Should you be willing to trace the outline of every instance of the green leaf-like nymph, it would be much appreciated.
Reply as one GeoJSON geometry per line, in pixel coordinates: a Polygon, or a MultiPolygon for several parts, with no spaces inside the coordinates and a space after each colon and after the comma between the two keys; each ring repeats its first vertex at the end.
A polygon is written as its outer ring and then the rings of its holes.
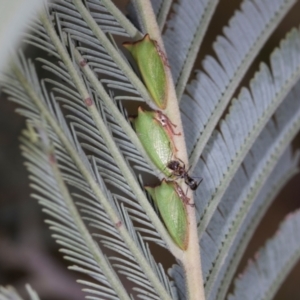
{"type": "Polygon", "coordinates": [[[122,45],[128,49],[131,53],[136,62],[140,72],[143,80],[149,92],[157,106],[161,109],[165,109],[167,104],[167,79],[165,71],[165,67],[168,67],[167,60],[164,54],[160,49],[156,41],[150,39],[148,33],[143,39],[133,43],[126,42],[122,45]]]}
{"type": "Polygon", "coordinates": [[[154,188],[146,187],[147,191],[148,191],[155,202],[159,210],[161,216],[165,225],[174,241],[181,249],[185,250],[187,246],[188,242],[188,223],[187,218],[186,207],[189,199],[185,195],[179,185],[175,182],[167,182],[163,179],[162,184],[154,188]]]}
{"type": "Polygon", "coordinates": [[[170,122],[166,116],[159,111],[145,111],[140,107],[138,110],[138,117],[134,119],[133,123],[138,136],[142,144],[150,158],[153,162],[166,176],[171,177],[173,173],[167,166],[168,162],[174,158],[175,156],[176,149],[173,142],[172,135],[177,134],[172,130],[174,125],[170,122]]]}

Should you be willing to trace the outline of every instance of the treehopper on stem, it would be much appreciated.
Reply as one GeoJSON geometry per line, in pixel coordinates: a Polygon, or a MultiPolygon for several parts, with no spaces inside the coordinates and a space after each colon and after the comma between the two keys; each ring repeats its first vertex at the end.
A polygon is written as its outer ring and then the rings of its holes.
{"type": "Polygon", "coordinates": [[[143,39],[132,43],[128,42],[123,43],[123,45],[131,54],[136,62],[140,72],[143,80],[151,96],[158,108],[165,109],[167,105],[168,93],[167,83],[167,79],[165,71],[165,68],[168,67],[167,59],[165,55],[161,50],[158,45],[156,41],[150,39],[149,34],[146,34],[143,39]]]}
{"type": "Polygon", "coordinates": [[[142,144],[150,158],[157,167],[160,170],[168,177],[172,177],[173,173],[167,166],[169,161],[173,158],[175,158],[176,149],[174,145],[173,138],[172,140],[173,135],[178,135],[181,133],[174,133],[174,125],[170,122],[166,116],[159,111],[145,111],[140,107],[138,110],[138,116],[133,120],[133,124],[137,134],[142,144]]]}
{"type": "Polygon", "coordinates": [[[189,202],[190,199],[186,196],[181,188],[177,183],[173,181],[169,182],[163,180],[159,186],[152,188],[147,186],[146,189],[149,193],[153,199],[158,209],[162,219],[170,235],[176,244],[183,250],[187,249],[188,241],[188,222],[186,209],[186,205],[190,205],[189,202]]]}

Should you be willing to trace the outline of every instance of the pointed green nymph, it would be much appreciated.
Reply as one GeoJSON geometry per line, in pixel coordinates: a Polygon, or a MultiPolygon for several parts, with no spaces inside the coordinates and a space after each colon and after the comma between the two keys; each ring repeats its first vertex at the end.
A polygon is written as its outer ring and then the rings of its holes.
{"type": "Polygon", "coordinates": [[[168,177],[172,176],[173,172],[168,168],[167,169],[168,162],[172,160],[175,156],[176,151],[172,137],[173,133],[173,125],[166,116],[159,111],[145,111],[140,107],[138,110],[138,116],[134,119],[133,124],[137,134],[142,144],[150,158],[157,167],[160,170],[168,177]]]}
{"type": "Polygon", "coordinates": [[[184,250],[187,248],[188,240],[188,223],[186,210],[186,206],[189,200],[183,192],[179,185],[175,182],[167,182],[163,180],[161,184],[155,188],[145,187],[150,194],[158,208],[162,219],[170,235],[174,241],[180,248],[184,250]]]}
{"type": "Polygon", "coordinates": [[[149,35],[147,33],[143,39],[133,43],[127,42],[122,45],[129,50],[137,64],[143,80],[149,92],[157,106],[161,109],[165,109],[167,104],[167,79],[165,71],[165,67],[168,67],[167,60],[164,54],[159,47],[156,41],[150,39],[149,35]]]}

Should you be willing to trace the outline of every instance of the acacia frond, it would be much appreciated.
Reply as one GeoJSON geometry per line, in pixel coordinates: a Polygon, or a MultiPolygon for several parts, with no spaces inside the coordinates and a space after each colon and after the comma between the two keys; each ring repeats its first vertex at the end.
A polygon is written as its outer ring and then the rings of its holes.
{"type": "MultiPolygon", "coordinates": [[[[81,227],[85,227],[80,219],[79,215],[74,214],[75,207],[67,201],[70,196],[62,191],[59,183],[59,179],[49,165],[49,156],[45,153],[49,145],[41,143],[33,143],[28,140],[23,138],[21,148],[24,156],[27,160],[26,166],[30,174],[31,186],[36,192],[33,196],[43,207],[43,211],[52,218],[46,221],[55,233],[53,236],[56,240],[58,244],[62,246],[61,252],[65,254],[64,258],[76,264],[71,269],[84,273],[90,276],[99,283],[94,285],[96,289],[106,293],[113,298],[119,297],[127,299],[126,293],[116,293],[113,288],[114,285],[119,290],[123,287],[116,276],[110,275],[108,270],[112,270],[111,266],[107,265],[105,257],[93,241],[90,236],[87,230],[81,227]]],[[[49,136],[56,147],[56,156],[62,173],[61,177],[71,186],[95,198],[93,194],[61,144],[57,136],[48,127],[49,136]]],[[[36,114],[35,118],[31,117],[31,122],[38,128],[43,129],[43,120],[36,114]]],[[[112,223],[103,212],[103,208],[98,203],[98,208],[108,223],[112,223]]],[[[110,234],[116,233],[116,229],[110,225],[109,230],[110,234]]],[[[82,151],[80,156],[84,157],[82,151]]],[[[47,135],[46,131],[42,134],[47,135]]]]}
{"type": "MultiPolygon", "coordinates": [[[[40,86],[32,64],[28,64],[23,58],[22,72],[28,76],[34,84],[30,89],[34,89],[36,94],[49,109],[51,116],[46,115],[48,119],[53,118],[51,125],[52,127],[56,121],[60,128],[53,132],[49,126],[49,136],[57,150],[57,156],[59,160],[59,164],[63,177],[68,184],[85,195],[85,198],[90,198],[90,209],[85,207],[84,213],[88,213],[95,212],[95,206],[98,210],[96,215],[98,219],[102,215],[101,221],[103,225],[102,230],[114,236],[114,241],[118,236],[118,248],[116,246],[115,250],[125,255],[123,261],[125,265],[128,260],[128,253],[132,256],[132,249],[126,251],[126,245],[118,232],[117,232],[114,224],[107,214],[99,211],[98,195],[94,187],[94,184],[90,185],[86,180],[86,172],[95,180],[104,194],[111,207],[119,217],[123,225],[131,236],[128,244],[129,248],[136,247],[147,261],[151,261],[149,257],[149,253],[141,235],[134,228],[126,209],[122,203],[117,203],[114,201],[122,199],[110,194],[106,188],[100,172],[98,172],[97,160],[96,157],[87,157],[83,150],[76,134],[76,126],[72,126],[72,121],[70,124],[70,130],[56,99],[54,93],[48,94],[44,83],[40,86]],[[70,144],[66,147],[66,138],[70,144]],[[69,152],[70,148],[76,152],[69,152]],[[75,165],[73,159],[77,157],[75,165]],[[125,249],[122,252],[118,249],[125,249]],[[76,165],[79,163],[78,170],[76,165]]],[[[54,221],[50,221],[54,229],[61,233],[55,236],[60,240],[64,240],[64,234],[74,236],[77,240],[78,234],[71,228],[67,228],[65,223],[68,219],[67,225],[73,222],[72,217],[67,218],[66,214],[67,212],[66,208],[59,207],[50,201],[63,200],[62,195],[55,191],[55,187],[51,188],[47,187],[47,180],[55,184],[53,179],[43,172],[48,171],[47,166],[47,161],[42,163],[40,155],[37,155],[37,159],[32,158],[31,170],[35,175],[35,187],[41,195],[37,196],[41,200],[42,204],[47,206],[46,212],[53,217],[58,219],[58,223],[54,221]],[[37,161],[41,163],[36,165],[37,161]]],[[[28,90],[24,90],[22,85],[19,81],[19,77],[7,77],[3,78],[4,90],[11,96],[11,100],[16,101],[24,107],[17,111],[36,124],[44,123],[34,102],[27,96],[28,90]]],[[[86,112],[86,108],[80,108],[80,102],[75,91],[72,91],[71,96],[75,104],[79,106],[78,112],[82,118],[79,123],[84,121],[85,134],[89,135],[93,133],[93,123],[87,121],[85,116],[86,112]]],[[[157,277],[164,277],[163,283],[168,285],[167,290],[171,292],[170,284],[167,278],[162,272],[163,269],[158,267],[152,260],[153,269],[149,272],[155,272],[157,277]]],[[[80,259],[85,260],[83,255],[78,257],[74,251],[64,250],[67,255],[67,259],[80,263],[80,259]]],[[[145,288],[149,281],[145,280],[141,281],[134,279],[137,274],[132,275],[129,271],[125,275],[137,285],[145,288]]],[[[134,217],[141,215],[143,211],[137,203],[130,209],[134,211],[139,208],[140,212],[134,214],[134,217]]],[[[85,268],[75,266],[73,269],[90,274],[85,268]]],[[[138,274],[143,278],[148,272],[144,270],[138,274]]],[[[154,290],[150,283],[151,288],[147,288],[156,298],[154,290]]],[[[96,134],[97,140],[100,146],[102,141],[98,134],[96,134]]],[[[148,225],[148,235],[153,229],[153,225],[148,225]]],[[[160,241],[158,236],[155,232],[153,241],[160,241]]],[[[136,265],[137,257],[131,259],[136,265]]],[[[94,218],[88,220],[93,224],[93,219],[98,220],[94,218]]],[[[107,161],[107,157],[101,158],[107,161]]],[[[62,242],[66,248],[66,243],[62,242]]],[[[101,278],[104,276],[95,276],[101,278]]],[[[102,148],[105,148],[102,143],[102,148]]],[[[91,275],[94,278],[93,272],[91,275]]]]}
{"type": "Polygon", "coordinates": [[[280,160],[269,178],[268,178],[266,183],[261,190],[250,210],[237,235],[230,249],[230,251],[215,283],[210,299],[224,299],[224,298],[231,283],[239,263],[245,251],[252,236],[265,214],[267,210],[282,189],[299,171],[297,164],[299,161],[299,154],[292,156],[289,148],[280,160]]]}
{"type": "Polygon", "coordinates": [[[227,296],[229,300],[247,299],[272,300],[279,287],[291,270],[295,263],[299,260],[300,254],[300,212],[299,210],[294,213],[289,214],[281,224],[279,229],[272,239],[268,240],[266,244],[257,254],[254,260],[250,262],[244,271],[234,283],[234,294],[227,296]]]}
{"type": "Polygon", "coordinates": [[[241,5],[241,10],[237,10],[234,16],[229,20],[229,25],[224,28],[224,36],[218,36],[213,46],[218,59],[208,55],[203,62],[203,67],[206,72],[199,71],[196,79],[191,82],[188,86],[180,104],[182,118],[190,160],[193,169],[194,168],[200,156],[214,129],[231,98],[253,60],[267,39],[285,15],[295,2],[294,0],[287,1],[283,0],[273,1],[274,0],[260,1],[244,0],[241,5]]]}
{"type": "Polygon", "coordinates": [[[217,206],[246,155],[274,112],[284,99],[291,88],[300,79],[300,36],[298,30],[293,29],[281,43],[280,48],[276,49],[271,56],[271,71],[265,64],[261,64],[260,71],[256,73],[250,84],[251,88],[251,95],[249,89],[243,88],[238,98],[234,100],[229,108],[229,113],[220,122],[220,131],[215,130],[208,142],[198,163],[195,170],[195,176],[201,176],[205,178],[201,188],[197,190],[195,203],[200,215],[199,234],[201,236],[205,230],[217,206]]]}
{"type": "MultiPolygon", "coordinates": [[[[6,287],[1,286],[0,289],[0,300],[23,300],[23,299],[17,292],[14,288],[10,286],[6,286],[6,287]]],[[[25,286],[28,294],[30,298],[30,300],[38,300],[40,299],[36,292],[33,290],[29,284],[25,284],[27,285],[25,286]]]]}
{"type": "Polygon", "coordinates": [[[206,31],[207,27],[219,0],[180,0],[182,1],[174,2],[171,8],[173,12],[170,18],[166,23],[166,30],[163,36],[165,46],[175,85],[178,99],[180,99],[184,90],[193,66],[202,41],[206,31]]]}
{"type": "MultiPolygon", "coordinates": [[[[276,124],[271,119],[244,160],[243,166],[240,167],[227,190],[200,241],[203,273],[206,283],[206,292],[209,299],[223,299],[239,261],[256,227],[274,198],[274,191],[278,192],[281,187],[298,171],[299,153],[293,156],[290,147],[273,171],[274,166],[283,151],[300,129],[300,84],[298,83],[275,113],[276,124]],[[268,178],[267,182],[263,185],[267,178],[268,178]],[[271,176],[267,177],[272,172],[271,176]]],[[[177,266],[173,266],[171,274],[178,288],[184,295],[182,270],[177,266]]]]}
{"type": "MultiPolygon", "coordinates": [[[[253,215],[254,206],[257,200],[257,197],[274,168],[277,169],[276,173],[278,177],[278,168],[276,165],[285,149],[289,145],[300,129],[300,81],[292,90],[276,112],[273,119],[268,122],[265,128],[261,133],[254,144],[241,165],[223,197],[206,230],[206,233],[201,240],[201,245],[208,245],[207,239],[212,240],[215,246],[215,252],[211,251],[207,257],[206,251],[202,251],[203,258],[206,262],[207,270],[203,269],[206,283],[206,292],[208,296],[212,290],[217,288],[215,283],[219,274],[224,266],[223,264],[232,249],[235,240],[249,215],[253,215]]],[[[288,162],[284,167],[280,163],[282,178],[292,169],[294,169],[299,161],[298,155],[292,156],[291,148],[282,160],[288,162]]],[[[235,255],[240,256],[241,254],[236,252],[235,255]]]]}

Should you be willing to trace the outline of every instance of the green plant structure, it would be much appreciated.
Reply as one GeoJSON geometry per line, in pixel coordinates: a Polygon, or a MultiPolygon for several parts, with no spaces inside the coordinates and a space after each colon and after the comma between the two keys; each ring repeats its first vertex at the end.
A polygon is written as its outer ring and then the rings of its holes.
{"type": "Polygon", "coordinates": [[[159,47],[156,41],[152,40],[149,35],[150,34],[146,34],[143,39],[132,43],[127,42],[122,45],[128,50],[129,50],[136,62],[140,72],[143,80],[149,92],[158,108],[162,109],[166,108],[168,98],[167,91],[167,80],[165,72],[165,68],[168,67],[167,59],[162,52],[159,47]]]}
{"type": "Polygon", "coordinates": [[[178,246],[182,249],[186,249],[188,241],[188,225],[186,209],[186,204],[187,206],[189,201],[180,187],[176,182],[169,182],[163,181],[159,186],[153,188],[149,187],[145,187],[155,202],[157,206],[164,223],[168,230],[171,236],[178,246]]]}
{"type": "MultiPolygon", "coordinates": [[[[162,117],[161,113],[157,111],[145,111],[140,107],[138,110],[138,116],[134,119],[133,124],[137,134],[143,146],[151,159],[158,169],[164,173],[168,177],[172,177],[172,171],[167,168],[167,164],[175,157],[176,149],[173,142],[172,131],[167,129],[173,126],[170,124],[165,126],[162,124],[167,124],[166,122],[162,123],[161,121],[162,117]]],[[[162,118],[166,118],[165,116],[162,118]]]]}

